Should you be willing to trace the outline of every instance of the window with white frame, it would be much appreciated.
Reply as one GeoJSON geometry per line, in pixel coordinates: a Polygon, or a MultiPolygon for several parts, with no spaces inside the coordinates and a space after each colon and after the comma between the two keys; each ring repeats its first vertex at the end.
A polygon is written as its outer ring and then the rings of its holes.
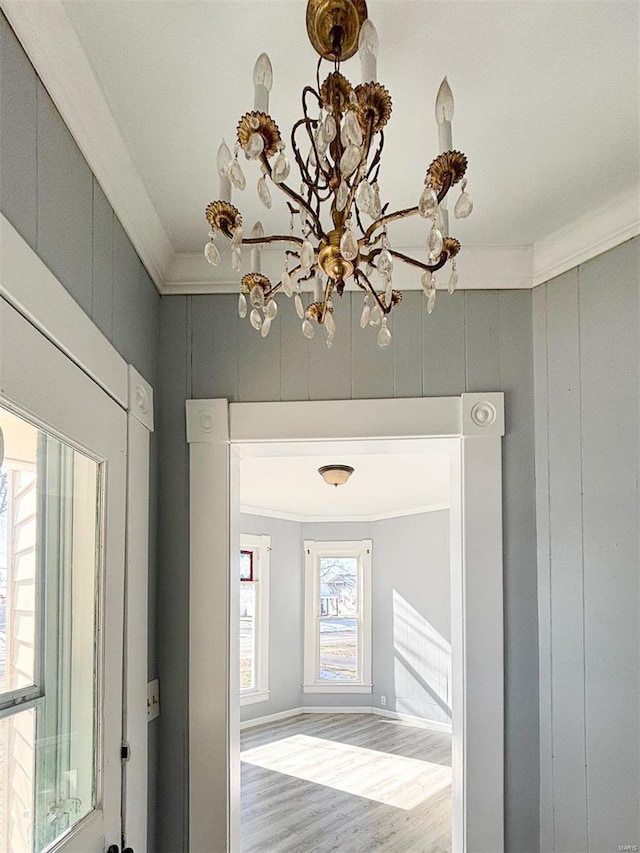
{"type": "Polygon", "coordinates": [[[371,670],[371,576],[372,540],[352,541],[305,541],[305,610],[304,693],[370,693],[372,689],[371,670]]]}
{"type": "Polygon", "coordinates": [[[241,540],[239,568],[240,574],[240,633],[239,637],[240,659],[240,690],[241,704],[250,704],[269,700],[268,673],[269,643],[269,561],[271,546],[271,541],[268,535],[241,534],[241,540]]]}

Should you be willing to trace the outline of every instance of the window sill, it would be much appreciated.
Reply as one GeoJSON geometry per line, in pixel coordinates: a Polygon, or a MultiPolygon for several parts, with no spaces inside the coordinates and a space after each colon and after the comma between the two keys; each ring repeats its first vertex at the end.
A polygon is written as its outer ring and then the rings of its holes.
{"type": "Polygon", "coordinates": [[[372,684],[334,683],[324,684],[308,684],[303,685],[303,693],[314,694],[372,694],[372,684]]]}
{"type": "Polygon", "coordinates": [[[240,694],[240,705],[242,706],[261,703],[269,700],[270,696],[270,689],[265,691],[258,691],[243,693],[240,694]]]}

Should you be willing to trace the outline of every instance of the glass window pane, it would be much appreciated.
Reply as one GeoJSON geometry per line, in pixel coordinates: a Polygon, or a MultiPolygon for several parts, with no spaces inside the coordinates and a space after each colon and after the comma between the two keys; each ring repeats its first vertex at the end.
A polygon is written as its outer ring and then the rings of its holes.
{"type": "Polygon", "coordinates": [[[319,624],[320,637],[319,672],[319,678],[325,680],[357,680],[357,619],[331,618],[329,619],[320,619],[319,624]]]}
{"type": "Polygon", "coordinates": [[[36,581],[37,495],[36,470],[38,429],[0,408],[0,420],[4,441],[4,458],[0,472],[0,692],[6,692],[30,686],[35,683],[36,613],[36,581]]]}
{"type": "Polygon", "coordinates": [[[35,711],[31,708],[0,720],[0,851],[28,851],[32,850],[32,829],[35,753],[35,711]]]}
{"type": "Polygon", "coordinates": [[[95,807],[95,762],[98,569],[100,466],[90,458],[0,407],[0,420],[5,446],[5,459],[0,474],[0,640],[0,693],[38,683],[45,691],[32,712],[16,712],[2,723],[4,738],[0,742],[0,850],[39,852],[57,840],[95,807]],[[28,830],[29,840],[25,847],[24,836],[28,830]]]}
{"type": "Polygon", "coordinates": [[[358,615],[358,576],[357,572],[358,560],[354,557],[320,557],[320,597],[320,616],[349,617],[358,615]]]}
{"type": "Polygon", "coordinates": [[[253,581],[253,552],[249,551],[240,551],[240,581],[253,581]]]}
{"type": "Polygon", "coordinates": [[[255,583],[246,581],[240,583],[240,689],[255,689],[255,646],[256,642],[255,631],[255,583]]]}

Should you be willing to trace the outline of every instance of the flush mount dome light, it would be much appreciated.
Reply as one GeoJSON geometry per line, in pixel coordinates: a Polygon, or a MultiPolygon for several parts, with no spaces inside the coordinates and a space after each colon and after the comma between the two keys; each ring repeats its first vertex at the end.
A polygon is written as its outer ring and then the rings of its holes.
{"type": "Polygon", "coordinates": [[[351,466],[335,464],[319,467],[318,471],[328,485],[338,486],[345,484],[355,469],[351,466]]]}

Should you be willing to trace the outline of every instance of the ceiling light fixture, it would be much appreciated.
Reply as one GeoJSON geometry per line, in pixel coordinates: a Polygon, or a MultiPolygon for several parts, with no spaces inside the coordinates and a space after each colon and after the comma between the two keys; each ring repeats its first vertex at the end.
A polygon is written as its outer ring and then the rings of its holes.
{"type": "Polygon", "coordinates": [[[332,485],[336,487],[345,484],[353,473],[354,472],[354,468],[350,466],[338,464],[333,464],[320,467],[318,471],[328,485],[332,485]]]}
{"type": "Polygon", "coordinates": [[[455,218],[466,218],[474,206],[466,190],[467,156],[452,148],[451,125],[454,110],[453,95],[445,77],[435,100],[441,153],[429,165],[417,206],[390,212],[380,199],[379,175],[384,144],[384,128],[391,115],[391,95],[377,80],[378,37],[363,0],[308,0],[306,23],[309,40],[319,55],[315,88],[306,85],[302,93],[303,116],[293,125],[290,147],[302,180],[298,193],[286,183],[292,167],[278,126],[268,112],[273,76],[268,56],[262,53],[254,68],[254,109],[239,120],[234,156],[223,141],[217,156],[220,199],[209,204],[205,216],[211,228],[205,250],[205,258],[215,266],[221,258],[215,242],[218,231],[230,240],[232,270],[242,272],[242,246],[251,246],[251,270],[241,278],[238,313],[266,338],[278,312],[276,293],[292,298],[306,338],[314,337],[314,322],[324,327],[329,348],[335,338],[334,295],[341,296],[349,278],[365,293],[360,322],[361,328],[376,327],[378,347],[387,348],[392,340],[387,318],[403,297],[392,285],[393,264],[397,261],[422,269],[421,281],[429,314],[433,311],[436,295],[435,273],[451,260],[448,290],[453,293],[458,281],[455,259],[461,244],[449,234],[445,197],[452,186],[461,181],[461,193],[454,207],[455,218]],[[232,186],[243,191],[247,183],[238,156],[242,148],[247,159],[259,162],[262,174],[257,183],[258,196],[267,209],[272,208],[271,186],[285,193],[290,214],[289,234],[266,235],[259,221],[246,237],[240,212],[231,202],[232,186]],[[388,223],[418,214],[427,220],[426,257],[423,261],[392,249],[387,231],[388,223]],[[287,244],[281,280],[274,284],[261,272],[261,246],[273,243],[287,244]],[[363,82],[354,86],[340,73],[341,63],[359,51],[363,82]],[[320,70],[323,59],[333,64],[333,69],[321,83],[320,70]],[[305,307],[301,284],[310,285],[311,299],[305,307]]]}

